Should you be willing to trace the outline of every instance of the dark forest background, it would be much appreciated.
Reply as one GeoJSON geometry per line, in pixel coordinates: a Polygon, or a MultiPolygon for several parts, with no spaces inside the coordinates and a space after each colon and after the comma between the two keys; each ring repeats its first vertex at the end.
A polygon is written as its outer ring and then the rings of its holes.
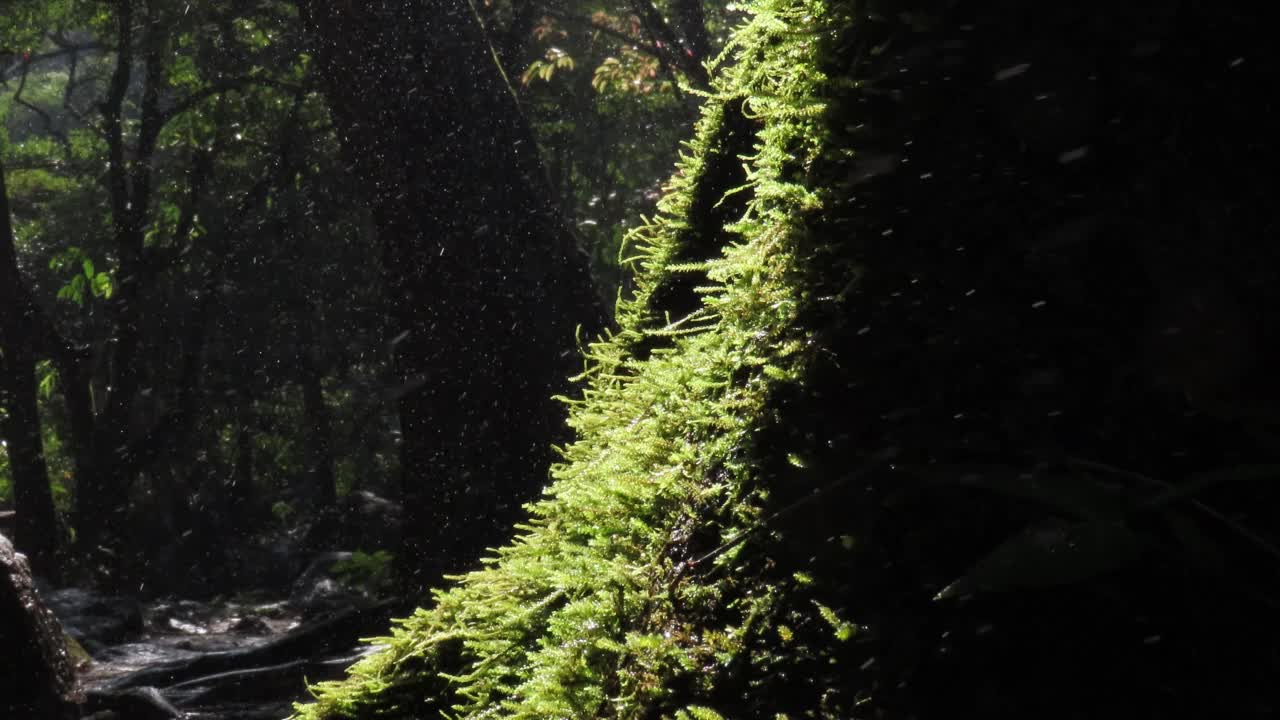
{"type": "Polygon", "coordinates": [[[0,502],[17,509],[11,530],[42,576],[91,578],[127,592],[209,594],[260,583],[270,543],[350,508],[358,491],[397,503],[414,492],[409,526],[422,536],[400,554],[432,576],[493,538],[542,487],[522,469],[547,463],[550,443],[566,438],[551,398],[580,367],[578,347],[601,332],[627,282],[619,254],[623,235],[651,212],[707,85],[706,62],[739,16],[724,7],[531,3],[385,8],[386,20],[341,18],[337,9],[286,2],[6,2],[0,19],[4,184],[3,252],[5,451],[0,454],[0,502]]]}

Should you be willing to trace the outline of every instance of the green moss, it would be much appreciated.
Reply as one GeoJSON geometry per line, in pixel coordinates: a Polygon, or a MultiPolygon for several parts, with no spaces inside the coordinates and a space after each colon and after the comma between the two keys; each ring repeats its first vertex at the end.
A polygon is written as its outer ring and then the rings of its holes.
{"type": "MultiPolygon", "coordinates": [[[[813,342],[796,317],[807,300],[799,267],[810,250],[806,218],[822,207],[822,194],[807,181],[807,170],[825,151],[821,114],[829,84],[819,69],[828,39],[847,22],[835,4],[803,0],[761,1],[729,50],[732,66],[724,69],[656,218],[630,237],[638,290],[619,310],[621,331],[590,348],[584,397],[569,401],[577,441],[566,447],[546,498],[531,507],[532,520],[486,564],[437,594],[433,606],[399,622],[382,651],[354,666],[347,680],[316,686],[314,703],[298,707],[298,718],[381,717],[536,718],[599,717],[720,717],[709,701],[719,677],[732,670],[781,588],[761,587],[744,596],[733,578],[742,536],[759,521],[759,469],[774,449],[759,446],[755,438],[772,420],[774,397],[802,376],[813,342]]],[[[838,630],[853,627],[837,617],[838,630]]]]}
{"type": "MultiPolygon", "coordinates": [[[[961,603],[931,601],[993,548],[1045,517],[1023,479],[1095,482],[1111,496],[1119,479],[1174,477],[1266,451],[1182,401],[1146,388],[1149,318],[1166,304],[1165,266],[1243,286],[1251,271],[1212,269],[1219,249],[1165,216],[1170,198],[1199,203],[1182,185],[1185,169],[1211,168],[1231,188],[1254,186],[1267,163],[1213,143],[1168,153],[1166,123],[1181,137],[1221,137],[1221,126],[1264,136],[1261,107],[1244,102],[1256,80],[1201,61],[1210,47],[1235,48],[1244,24],[1211,29],[1208,7],[1169,25],[1158,57],[1131,58],[1132,38],[1149,31],[1147,16],[1097,4],[1044,7],[1015,3],[857,3],[842,1],[760,0],[726,56],[698,129],[656,218],[629,238],[638,292],[620,307],[621,331],[591,348],[585,397],[570,403],[577,441],[565,449],[553,486],[517,539],[397,628],[385,651],[357,665],[348,681],[321,686],[303,718],[570,718],[1133,717],[1153,714],[1248,715],[1275,704],[1257,691],[1274,672],[1274,649],[1253,630],[1273,609],[1221,583],[1205,595],[1205,578],[1163,550],[1129,571],[1072,585],[975,596],[961,603]],[[1141,163],[1060,161],[1083,138],[1096,138],[1099,160],[1122,147],[1141,163]],[[1095,69],[1123,113],[1094,113],[1095,69]],[[1203,116],[1181,114],[1188,87],[1213,99],[1203,116]],[[1260,640],[1230,662],[1200,649],[1260,640]],[[1019,82],[993,81],[1008,67],[1036,68],[1019,82]],[[1147,226],[1169,236],[1151,245],[1147,226]],[[1065,453],[1088,464],[1052,460],[1065,453]]],[[[1273,520],[1257,501],[1259,527],[1273,520]]]]}

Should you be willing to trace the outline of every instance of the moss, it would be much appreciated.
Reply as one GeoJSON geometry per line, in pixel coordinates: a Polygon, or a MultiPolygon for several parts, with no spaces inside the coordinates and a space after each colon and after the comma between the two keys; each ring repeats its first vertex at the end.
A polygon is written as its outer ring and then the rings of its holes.
{"type": "MultiPolygon", "coordinates": [[[[346,681],[321,686],[300,717],[655,718],[1046,717],[1273,716],[1274,703],[1259,692],[1278,663],[1273,646],[1249,629],[1272,614],[1246,592],[1221,587],[1205,598],[1205,577],[1168,552],[1108,577],[949,604],[931,599],[991,550],[1046,513],[1025,503],[1027,478],[1112,487],[1126,472],[1097,477],[1107,465],[1170,481],[1275,453],[1201,411],[1193,391],[1173,397],[1152,382],[1151,334],[1183,277],[1237,290],[1253,309],[1274,306],[1273,285],[1248,282],[1256,267],[1275,267],[1274,245],[1261,244],[1225,266],[1207,262],[1218,246],[1199,239],[1165,209],[1183,204],[1211,211],[1187,170],[1214,170],[1274,228],[1270,201],[1244,191],[1273,167],[1272,156],[1187,141],[1185,161],[1166,151],[1170,138],[1220,138],[1242,126],[1266,138],[1275,112],[1250,89],[1276,65],[1257,52],[1258,76],[1233,75],[1201,58],[1268,46],[1264,31],[1200,5],[1154,20],[1103,1],[1045,7],[1017,2],[759,0],[725,57],[699,126],[655,219],[630,237],[637,293],[619,307],[619,333],[591,346],[583,398],[569,402],[577,441],[565,448],[551,488],[513,542],[397,628],[387,650],[359,664],[346,681]],[[1133,38],[1147,33],[1164,49],[1151,58],[1132,54],[1133,38]],[[1183,112],[1182,97],[1215,97],[1211,111],[1183,112]],[[1226,636],[1246,650],[1208,654],[1226,636]],[[993,492],[1000,479],[1023,494],[993,492]],[[1101,461],[1061,466],[1063,456],[1101,461]],[[1089,154],[1061,153],[1088,141],[1089,154]]],[[[1260,527],[1274,527],[1274,505],[1242,493],[1227,505],[1260,527]]],[[[1256,233],[1245,212],[1218,219],[1241,234],[1256,233]]]]}
{"type": "Polygon", "coordinates": [[[78,668],[86,667],[92,664],[93,660],[91,655],[74,637],[63,631],[63,639],[66,645],[73,667],[78,668]]]}
{"type": "MultiPolygon", "coordinates": [[[[655,219],[630,238],[638,290],[619,310],[621,331],[590,347],[584,398],[569,401],[577,441],[565,448],[546,498],[531,506],[532,520],[480,570],[456,579],[455,586],[437,593],[433,606],[399,622],[383,651],[354,666],[348,679],[315,687],[315,703],[298,707],[298,718],[379,717],[643,717],[658,714],[716,718],[716,710],[696,701],[712,691],[717,673],[734,664],[758,607],[729,606],[725,580],[691,571],[693,560],[753,525],[759,513],[751,497],[759,448],[754,440],[778,387],[794,383],[806,359],[806,334],[794,321],[803,298],[794,263],[805,241],[804,216],[821,207],[821,198],[805,181],[806,167],[823,152],[820,116],[826,80],[816,68],[826,44],[820,39],[846,20],[825,3],[802,0],[759,2],[751,21],[739,32],[698,128],[655,219]]],[[[731,547],[706,565],[730,568],[737,553],[731,547]]]]}

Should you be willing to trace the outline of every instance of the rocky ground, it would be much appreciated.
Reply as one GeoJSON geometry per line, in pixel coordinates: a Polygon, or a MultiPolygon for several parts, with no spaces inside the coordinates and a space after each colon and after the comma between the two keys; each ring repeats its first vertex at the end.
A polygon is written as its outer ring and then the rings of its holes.
{"type": "MultiPolygon", "coordinates": [[[[383,632],[394,603],[349,595],[342,608],[314,608],[290,601],[248,596],[224,601],[199,602],[190,600],[164,599],[142,603],[129,598],[99,596],[77,588],[47,592],[47,603],[62,620],[68,634],[82,646],[75,655],[85,711],[94,720],[168,718],[196,720],[277,720],[288,716],[292,702],[306,697],[306,682],[335,677],[372,647],[360,643],[360,638],[383,632]]],[[[336,598],[325,595],[331,606],[336,598]]]]}
{"type": "MultiPolygon", "coordinates": [[[[260,587],[265,589],[197,599],[181,598],[182,587],[204,588],[199,582],[186,582],[177,564],[169,578],[170,594],[145,598],[109,595],[79,587],[54,588],[32,579],[24,561],[8,544],[0,598],[14,609],[0,621],[0,639],[18,644],[39,656],[9,658],[21,667],[61,669],[52,681],[47,672],[29,681],[16,679],[0,693],[0,717],[7,720],[9,711],[25,715],[42,700],[22,694],[22,688],[40,686],[43,698],[64,697],[68,715],[101,720],[279,720],[289,715],[293,701],[307,699],[307,683],[341,676],[345,668],[373,649],[360,639],[385,634],[390,616],[412,608],[388,599],[389,554],[325,550],[334,547],[382,549],[392,547],[398,534],[399,506],[366,492],[349,495],[337,510],[261,543],[242,542],[235,550],[251,574],[236,579],[239,587],[260,587]],[[63,652],[61,637],[66,636],[69,653],[63,652]]],[[[199,568],[191,568],[191,579],[200,575],[199,568]]],[[[43,709],[38,720],[51,720],[43,709]]],[[[7,510],[0,522],[13,519],[7,510]]]]}

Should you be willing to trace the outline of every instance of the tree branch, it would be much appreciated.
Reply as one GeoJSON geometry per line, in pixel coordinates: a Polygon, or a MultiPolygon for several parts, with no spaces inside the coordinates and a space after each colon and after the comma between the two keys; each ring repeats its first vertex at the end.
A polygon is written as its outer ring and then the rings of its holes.
{"type": "Polygon", "coordinates": [[[32,55],[28,58],[21,60],[22,69],[13,67],[0,71],[0,82],[6,82],[16,76],[19,71],[25,73],[25,66],[34,65],[63,57],[67,55],[77,56],[82,53],[96,51],[106,51],[106,47],[95,41],[90,43],[60,46],[59,49],[43,53],[32,55]]]}
{"type": "Polygon", "coordinates": [[[260,86],[291,90],[291,91],[306,90],[304,86],[268,78],[254,77],[236,77],[218,81],[196,91],[177,101],[162,114],[165,124],[170,121],[193,108],[204,101],[230,91],[240,90],[252,86],[260,86]]]}
{"type": "Polygon", "coordinates": [[[709,78],[705,69],[697,59],[681,52],[684,47],[676,37],[670,27],[653,6],[643,0],[635,0],[633,6],[649,38],[648,42],[595,20],[565,13],[550,8],[541,8],[540,13],[565,23],[596,31],[622,41],[634,49],[658,60],[663,70],[674,82],[676,69],[699,87],[704,88],[709,85],[709,78]]]}
{"type": "Polygon", "coordinates": [[[650,35],[655,46],[664,50],[663,59],[678,68],[698,86],[704,88],[708,87],[710,81],[706,70],[701,63],[679,38],[666,20],[650,0],[632,0],[632,5],[646,30],[650,35]]]}
{"type": "Polygon", "coordinates": [[[128,183],[125,159],[123,128],[123,105],[130,85],[133,60],[132,39],[133,14],[131,1],[119,0],[117,24],[119,36],[116,63],[108,84],[108,92],[99,107],[103,120],[105,138],[108,145],[108,176],[107,181],[114,222],[118,232],[127,221],[130,210],[128,183]]]}
{"type": "Polygon", "coordinates": [[[563,22],[596,31],[622,41],[637,50],[660,60],[664,58],[660,49],[652,45],[646,43],[643,39],[632,36],[607,25],[602,24],[588,18],[572,15],[549,9],[543,8],[540,13],[563,22]]]}
{"type": "Polygon", "coordinates": [[[20,81],[14,96],[14,102],[41,118],[48,134],[54,137],[62,145],[65,159],[69,162],[73,154],[68,136],[56,127],[52,117],[47,111],[24,99],[22,95],[25,90],[29,75],[30,63],[24,63],[20,81]]]}

